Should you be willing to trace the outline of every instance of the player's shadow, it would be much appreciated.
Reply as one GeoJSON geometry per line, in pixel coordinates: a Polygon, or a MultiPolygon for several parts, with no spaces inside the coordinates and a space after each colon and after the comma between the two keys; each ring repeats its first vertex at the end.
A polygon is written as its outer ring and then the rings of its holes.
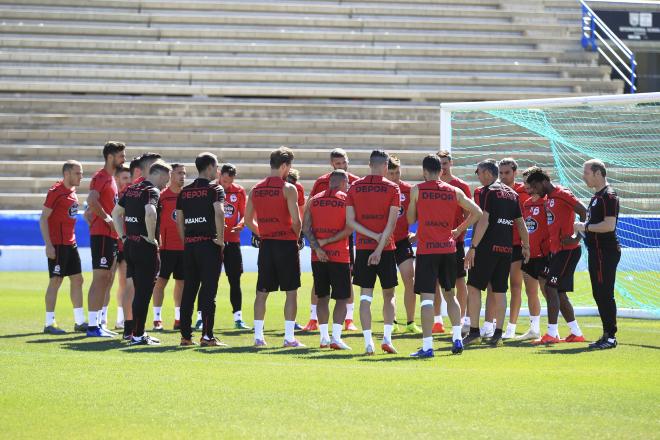
{"type": "MultiPolygon", "coordinates": [[[[618,345],[625,346],[637,347],[642,348],[652,349],[656,350],[660,350],[660,346],[656,346],[641,344],[620,343],[619,343],[618,345]]],[[[597,351],[599,350],[595,350],[593,351],[597,351]]]]}
{"type": "Polygon", "coordinates": [[[67,350],[89,352],[103,352],[116,350],[124,346],[120,340],[116,339],[112,340],[101,340],[90,342],[67,342],[62,344],[62,348],[67,350]]]}
{"type": "MultiPolygon", "coordinates": [[[[301,347],[293,348],[282,347],[272,350],[263,350],[264,354],[273,355],[285,355],[289,356],[296,355],[300,356],[301,355],[305,355],[315,353],[316,349],[309,347],[301,347]]],[[[307,356],[303,358],[308,358],[307,356]]]]}
{"type": "Polygon", "coordinates": [[[26,343],[35,344],[45,344],[56,343],[76,341],[81,340],[87,337],[84,335],[77,335],[79,336],[64,337],[60,337],[46,338],[26,341],[26,343]]]}
{"type": "Polygon", "coordinates": [[[418,359],[408,356],[395,356],[387,355],[389,356],[382,355],[380,356],[363,356],[362,359],[359,359],[360,362],[392,362],[415,361],[419,362],[424,360],[418,359]]]}
{"type": "Polygon", "coordinates": [[[575,347],[566,349],[562,349],[546,347],[543,349],[536,352],[536,354],[540,354],[569,355],[574,355],[584,353],[594,352],[597,351],[589,348],[585,346],[586,347],[575,347]]]}
{"type": "Polygon", "coordinates": [[[311,356],[299,357],[307,360],[342,360],[364,357],[364,353],[353,353],[346,351],[336,352],[337,351],[329,352],[319,351],[314,353],[315,355],[311,356]]]}
{"type": "Polygon", "coordinates": [[[130,346],[126,345],[126,346],[119,347],[119,351],[123,353],[131,354],[148,353],[163,353],[177,351],[181,349],[178,345],[154,345],[134,346],[130,346]]]}
{"type": "Polygon", "coordinates": [[[257,348],[250,346],[230,346],[228,347],[198,347],[193,350],[197,353],[218,355],[227,354],[243,354],[248,353],[257,354],[262,351],[266,351],[270,349],[264,348],[257,348]]]}
{"type": "Polygon", "coordinates": [[[20,338],[25,337],[43,335],[45,334],[42,332],[33,332],[31,333],[10,334],[2,335],[0,335],[0,339],[20,338]]]}

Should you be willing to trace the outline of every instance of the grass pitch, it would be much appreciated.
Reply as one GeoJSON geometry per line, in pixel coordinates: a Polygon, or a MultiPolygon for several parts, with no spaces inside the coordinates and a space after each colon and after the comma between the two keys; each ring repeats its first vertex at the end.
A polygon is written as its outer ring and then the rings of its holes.
{"type": "MultiPolygon", "coordinates": [[[[266,320],[268,349],[251,349],[252,333],[230,330],[231,317],[226,278],[222,278],[218,298],[217,335],[231,347],[223,349],[179,349],[177,332],[167,331],[160,335],[163,345],[127,348],[118,340],[88,340],[75,332],[59,337],[43,335],[43,294],[48,277],[43,273],[0,273],[0,421],[3,438],[66,438],[79,437],[116,438],[282,438],[397,438],[660,438],[660,321],[620,320],[619,348],[603,352],[586,352],[586,344],[562,344],[551,348],[512,343],[497,349],[470,347],[460,357],[449,354],[450,335],[435,338],[436,358],[427,361],[407,358],[422,343],[419,336],[395,334],[394,342],[401,354],[363,357],[362,333],[344,335],[353,352],[320,351],[318,347],[318,333],[298,335],[308,348],[280,349],[283,333],[282,294],[270,295],[266,320]]],[[[57,304],[57,321],[67,331],[74,326],[66,281],[57,304]]],[[[244,275],[244,316],[251,323],[255,274],[244,275]]],[[[305,273],[299,301],[299,323],[307,321],[311,276],[305,273]]],[[[580,318],[586,337],[591,340],[601,335],[598,318],[580,318]]],[[[171,329],[173,313],[169,289],[163,309],[166,327],[171,329]]],[[[376,332],[382,331],[381,302],[377,294],[373,306],[376,332]]],[[[399,293],[398,316],[403,321],[403,303],[399,293]]],[[[526,331],[527,318],[520,318],[519,331],[526,331]]],[[[112,302],[110,317],[114,323],[115,306],[112,302]]],[[[560,334],[567,335],[567,327],[560,324],[560,334]]],[[[91,275],[85,274],[87,288],[91,275]]]]}

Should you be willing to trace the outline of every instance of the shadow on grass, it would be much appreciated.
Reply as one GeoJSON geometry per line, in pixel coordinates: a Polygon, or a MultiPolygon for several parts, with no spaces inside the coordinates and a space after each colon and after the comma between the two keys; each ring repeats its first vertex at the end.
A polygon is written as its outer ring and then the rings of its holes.
{"type": "Polygon", "coordinates": [[[101,340],[95,340],[91,342],[69,342],[62,344],[62,348],[67,350],[78,351],[101,352],[116,350],[125,346],[120,339],[105,339],[101,340]]]}
{"type": "Polygon", "coordinates": [[[193,351],[205,354],[241,354],[248,353],[257,354],[263,351],[273,350],[266,348],[256,348],[252,346],[231,346],[227,347],[206,347],[204,348],[200,347],[196,347],[193,351]]]}
{"type": "Polygon", "coordinates": [[[38,339],[34,340],[29,340],[25,343],[36,344],[45,344],[77,341],[85,339],[87,336],[80,334],[76,336],[66,337],[55,336],[51,338],[38,339]]]}
{"type": "Polygon", "coordinates": [[[138,353],[161,353],[177,351],[183,349],[177,345],[139,345],[135,346],[123,345],[118,347],[120,352],[133,354],[138,353]]]}
{"type": "Polygon", "coordinates": [[[25,337],[43,335],[45,334],[42,332],[33,332],[31,333],[11,334],[4,335],[0,335],[0,339],[20,338],[25,337]]]}
{"type": "Polygon", "coordinates": [[[647,345],[643,344],[634,344],[624,343],[620,343],[617,345],[623,346],[627,346],[643,348],[658,350],[660,350],[660,346],[647,345]]]}

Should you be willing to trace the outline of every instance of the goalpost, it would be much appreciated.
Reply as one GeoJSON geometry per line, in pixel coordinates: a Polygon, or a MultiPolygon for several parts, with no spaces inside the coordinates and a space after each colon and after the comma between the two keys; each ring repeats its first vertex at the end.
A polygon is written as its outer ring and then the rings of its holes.
{"type": "MultiPolygon", "coordinates": [[[[615,293],[620,317],[660,319],[660,93],[485,102],[443,103],[440,108],[440,148],[451,151],[455,167],[465,168],[466,174],[473,172],[475,163],[487,158],[515,157],[519,165],[519,172],[532,165],[538,165],[548,170],[555,181],[571,189],[586,205],[593,194],[581,179],[583,162],[591,158],[603,159],[607,167],[607,179],[620,196],[620,213],[617,232],[622,248],[622,256],[618,269],[615,293]]],[[[576,291],[571,296],[577,312],[582,315],[598,314],[590,289],[585,250],[576,275],[576,291]]]]}

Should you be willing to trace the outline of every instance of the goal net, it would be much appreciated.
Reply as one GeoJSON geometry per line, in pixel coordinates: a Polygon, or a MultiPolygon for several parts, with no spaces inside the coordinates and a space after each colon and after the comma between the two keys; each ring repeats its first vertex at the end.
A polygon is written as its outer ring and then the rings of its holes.
{"type": "MultiPolygon", "coordinates": [[[[569,188],[587,205],[593,193],[581,180],[583,162],[591,158],[601,159],[607,166],[607,178],[620,197],[620,215],[617,231],[622,247],[622,257],[617,272],[616,297],[621,316],[660,318],[660,93],[532,100],[441,104],[441,148],[451,150],[455,166],[464,167],[466,172],[473,170],[476,163],[487,158],[499,159],[510,156],[517,160],[520,174],[527,166],[538,165],[549,171],[555,182],[569,188]]],[[[585,251],[576,273],[576,290],[570,297],[583,314],[597,313],[591,293],[585,251]]]]}

